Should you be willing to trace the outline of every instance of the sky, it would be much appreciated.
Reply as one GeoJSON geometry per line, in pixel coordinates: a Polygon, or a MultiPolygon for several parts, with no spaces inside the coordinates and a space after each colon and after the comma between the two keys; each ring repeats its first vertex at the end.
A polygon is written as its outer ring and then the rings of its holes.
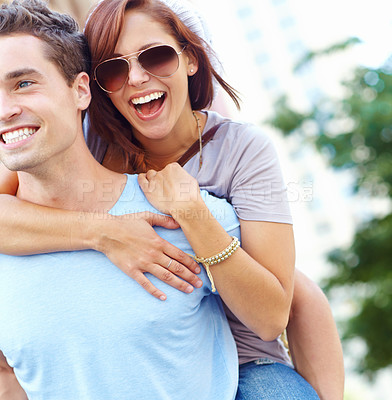
{"type": "MultiPolygon", "coordinates": [[[[350,77],[355,66],[380,67],[392,54],[392,23],[391,0],[355,1],[351,0],[193,0],[206,19],[212,35],[214,46],[222,62],[226,80],[241,92],[243,100],[242,111],[238,114],[233,108],[229,110],[235,118],[260,124],[273,110],[272,92],[265,88],[265,77],[276,76],[277,87],[290,94],[294,106],[305,111],[309,105],[308,94],[313,92],[339,98],[344,93],[340,81],[350,77]],[[288,58],[287,42],[295,40],[304,48],[311,50],[320,50],[349,37],[358,37],[363,42],[349,51],[329,58],[322,58],[306,71],[307,76],[298,78],[292,75],[293,60],[288,58]],[[277,4],[284,8],[284,12],[294,18],[294,24],[284,33],[277,22],[274,9],[277,4]],[[257,46],[266,48],[270,62],[262,66],[261,73],[255,62],[257,46]],[[243,16],[249,6],[253,9],[252,15],[243,16]]],[[[322,158],[310,149],[298,149],[298,144],[291,139],[284,139],[275,132],[271,132],[278,150],[283,171],[288,185],[296,237],[297,261],[303,271],[317,281],[329,273],[330,267],[325,261],[325,254],[332,248],[345,246],[350,243],[356,222],[360,219],[362,210],[373,205],[368,200],[354,201],[347,195],[352,178],[349,174],[336,174],[329,169],[322,158]]],[[[346,357],[347,380],[345,400],[388,400],[388,393],[392,393],[391,389],[392,371],[383,372],[372,386],[364,378],[352,372],[352,357],[346,357]]],[[[361,344],[356,343],[347,351],[359,355],[362,349],[361,344]]],[[[333,311],[338,315],[346,312],[347,304],[339,304],[333,311]]]]}

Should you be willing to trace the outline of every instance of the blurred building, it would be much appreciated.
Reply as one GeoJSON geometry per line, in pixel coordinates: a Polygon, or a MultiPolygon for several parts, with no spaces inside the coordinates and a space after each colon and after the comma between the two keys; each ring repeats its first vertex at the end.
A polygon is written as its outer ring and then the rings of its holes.
{"type": "Polygon", "coordinates": [[[305,93],[308,89],[316,87],[311,81],[312,76],[310,67],[305,73],[295,77],[293,73],[296,63],[306,54],[307,49],[300,32],[297,18],[291,7],[292,3],[286,0],[274,0],[261,2],[256,0],[232,0],[235,12],[241,25],[245,39],[249,44],[249,48],[253,56],[253,61],[258,71],[260,88],[267,93],[272,102],[278,97],[295,87],[297,100],[300,96],[304,102],[304,96],[310,97],[311,93],[305,93]]]}
{"type": "Polygon", "coordinates": [[[97,1],[93,0],[49,0],[49,4],[51,8],[63,13],[69,13],[77,20],[80,27],[82,29],[84,25],[87,16],[91,7],[97,1]]]}
{"type": "MultiPolygon", "coordinates": [[[[80,27],[83,28],[85,21],[90,9],[91,5],[96,3],[97,0],[46,0],[49,6],[53,9],[60,12],[64,13],[68,13],[74,17],[77,20],[80,27]]],[[[12,0],[0,0],[0,4],[10,3],[12,0]]]]}

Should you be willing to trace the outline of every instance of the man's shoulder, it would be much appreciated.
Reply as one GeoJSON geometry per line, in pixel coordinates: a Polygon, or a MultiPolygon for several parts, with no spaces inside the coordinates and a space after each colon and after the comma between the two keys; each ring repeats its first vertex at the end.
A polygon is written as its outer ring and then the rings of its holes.
{"type": "Polygon", "coordinates": [[[136,174],[126,174],[127,179],[125,185],[121,194],[119,198],[115,204],[112,208],[109,213],[113,215],[133,214],[138,212],[149,211],[162,214],[151,205],[146,198],[138,183],[137,179],[138,175],[136,174]]]}

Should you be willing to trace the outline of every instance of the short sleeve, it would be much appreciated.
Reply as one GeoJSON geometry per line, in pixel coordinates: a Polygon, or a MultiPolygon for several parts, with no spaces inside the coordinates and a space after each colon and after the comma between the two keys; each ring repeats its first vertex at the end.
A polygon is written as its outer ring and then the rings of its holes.
{"type": "Polygon", "coordinates": [[[227,159],[227,168],[231,165],[233,175],[228,188],[229,198],[239,218],[246,220],[252,220],[283,223],[293,223],[287,197],[287,188],[284,181],[276,150],[270,138],[257,127],[249,124],[238,124],[237,131],[233,141],[232,150],[227,159]]]}

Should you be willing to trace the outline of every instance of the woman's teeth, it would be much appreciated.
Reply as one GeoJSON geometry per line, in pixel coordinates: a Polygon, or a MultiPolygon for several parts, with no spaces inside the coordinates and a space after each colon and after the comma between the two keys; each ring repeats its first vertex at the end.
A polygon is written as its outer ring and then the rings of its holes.
{"type": "Polygon", "coordinates": [[[165,98],[165,93],[160,91],[159,92],[155,92],[143,97],[133,98],[131,101],[137,112],[142,115],[146,116],[150,116],[155,114],[159,110],[163,103],[165,98]]]}
{"type": "Polygon", "coordinates": [[[155,92],[143,97],[135,98],[134,98],[130,101],[135,105],[143,104],[153,101],[151,100],[156,100],[160,98],[164,95],[164,92],[155,92]]]}
{"type": "Polygon", "coordinates": [[[34,134],[37,130],[37,128],[21,128],[23,129],[19,129],[5,133],[1,136],[6,144],[9,144],[18,142],[28,138],[30,136],[34,134]]]}

